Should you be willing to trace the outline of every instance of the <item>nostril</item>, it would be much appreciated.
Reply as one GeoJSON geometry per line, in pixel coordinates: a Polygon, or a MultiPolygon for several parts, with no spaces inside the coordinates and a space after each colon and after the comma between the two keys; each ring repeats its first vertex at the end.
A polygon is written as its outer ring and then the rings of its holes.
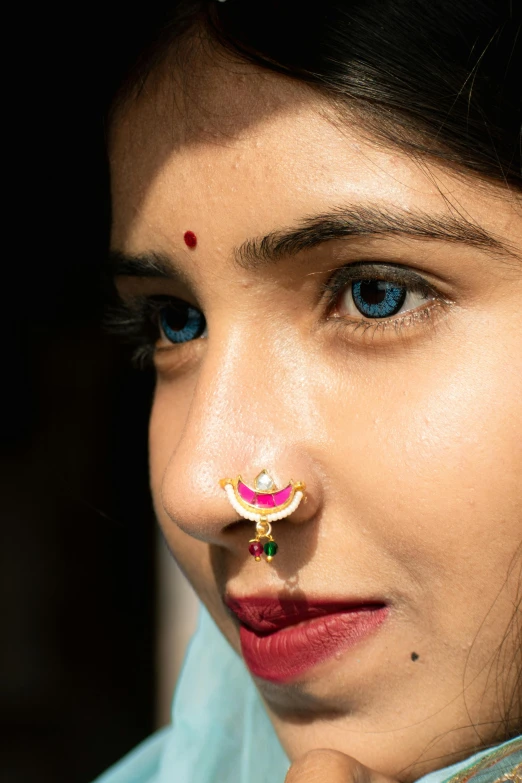
{"type": "Polygon", "coordinates": [[[224,525],[222,529],[224,534],[231,534],[236,535],[239,531],[243,534],[247,534],[251,532],[252,527],[252,523],[246,520],[239,518],[229,523],[224,525]]]}

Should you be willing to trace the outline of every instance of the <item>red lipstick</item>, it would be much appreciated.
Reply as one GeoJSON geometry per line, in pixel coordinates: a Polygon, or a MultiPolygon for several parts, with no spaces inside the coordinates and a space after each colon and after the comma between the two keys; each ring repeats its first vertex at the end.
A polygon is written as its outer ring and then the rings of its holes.
{"type": "Polygon", "coordinates": [[[286,682],[297,678],[316,665],[354,646],[375,631],[384,621],[388,613],[388,606],[382,602],[344,601],[318,601],[262,598],[256,597],[239,599],[228,597],[225,602],[229,608],[240,620],[240,640],[244,659],[253,675],[274,682],[286,682]]]}

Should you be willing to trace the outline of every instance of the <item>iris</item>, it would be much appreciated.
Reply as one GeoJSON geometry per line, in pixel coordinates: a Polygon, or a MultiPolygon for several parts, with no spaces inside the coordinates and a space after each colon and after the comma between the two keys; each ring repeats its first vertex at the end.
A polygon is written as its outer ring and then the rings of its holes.
{"type": "Polygon", "coordinates": [[[399,312],[403,305],[406,297],[407,291],[406,287],[398,285],[394,283],[381,280],[360,280],[352,283],[352,292],[353,300],[358,310],[365,316],[369,318],[384,318],[392,316],[399,312]]]}
{"type": "Polygon", "coordinates": [[[206,326],[206,322],[203,314],[195,308],[184,302],[180,301],[174,303],[170,303],[162,308],[159,314],[159,323],[162,331],[166,339],[173,343],[184,343],[197,338],[201,336],[205,330],[206,326]]]}

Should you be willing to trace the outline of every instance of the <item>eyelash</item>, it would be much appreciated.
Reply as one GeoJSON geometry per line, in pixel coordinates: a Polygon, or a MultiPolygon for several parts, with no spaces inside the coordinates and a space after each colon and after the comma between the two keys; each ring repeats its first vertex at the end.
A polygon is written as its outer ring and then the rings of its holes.
{"type": "Polygon", "coordinates": [[[152,365],[155,349],[159,334],[159,327],[158,322],[161,311],[167,303],[180,300],[176,298],[162,295],[155,296],[137,296],[125,300],[118,297],[116,303],[108,308],[104,323],[106,331],[122,340],[133,348],[132,357],[132,364],[140,369],[144,369],[152,365]]]}
{"type": "MultiPolygon", "coordinates": [[[[372,262],[349,264],[336,270],[321,287],[321,298],[324,303],[327,321],[334,322],[340,328],[351,328],[353,333],[363,328],[363,336],[372,335],[378,330],[393,328],[395,333],[399,333],[403,327],[430,319],[434,306],[450,303],[420,275],[405,267],[397,265],[372,262]],[[389,317],[368,319],[363,316],[354,318],[332,314],[340,297],[350,286],[359,281],[381,281],[385,283],[394,283],[399,287],[403,287],[409,293],[418,294],[430,300],[427,305],[389,317]]],[[[135,366],[142,368],[152,365],[158,339],[160,335],[159,318],[166,305],[179,302],[187,304],[178,298],[164,295],[137,296],[127,300],[119,299],[116,305],[109,309],[104,323],[108,331],[122,338],[134,347],[132,361],[135,366]]]]}

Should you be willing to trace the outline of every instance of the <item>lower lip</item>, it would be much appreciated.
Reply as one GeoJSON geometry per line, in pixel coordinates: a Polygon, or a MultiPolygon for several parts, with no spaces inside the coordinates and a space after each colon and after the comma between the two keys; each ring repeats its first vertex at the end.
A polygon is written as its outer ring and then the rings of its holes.
{"type": "Polygon", "coordinates": [[[287,682],[298,678],[315,666],[353,647],[370,635],[384,622],[388,613],[388,606],[361,609],[320,616],[268,634],[257,633],[247,626],[241,625],[240,638],[244,660],[254,676],[277,683],[287,682]]]}

